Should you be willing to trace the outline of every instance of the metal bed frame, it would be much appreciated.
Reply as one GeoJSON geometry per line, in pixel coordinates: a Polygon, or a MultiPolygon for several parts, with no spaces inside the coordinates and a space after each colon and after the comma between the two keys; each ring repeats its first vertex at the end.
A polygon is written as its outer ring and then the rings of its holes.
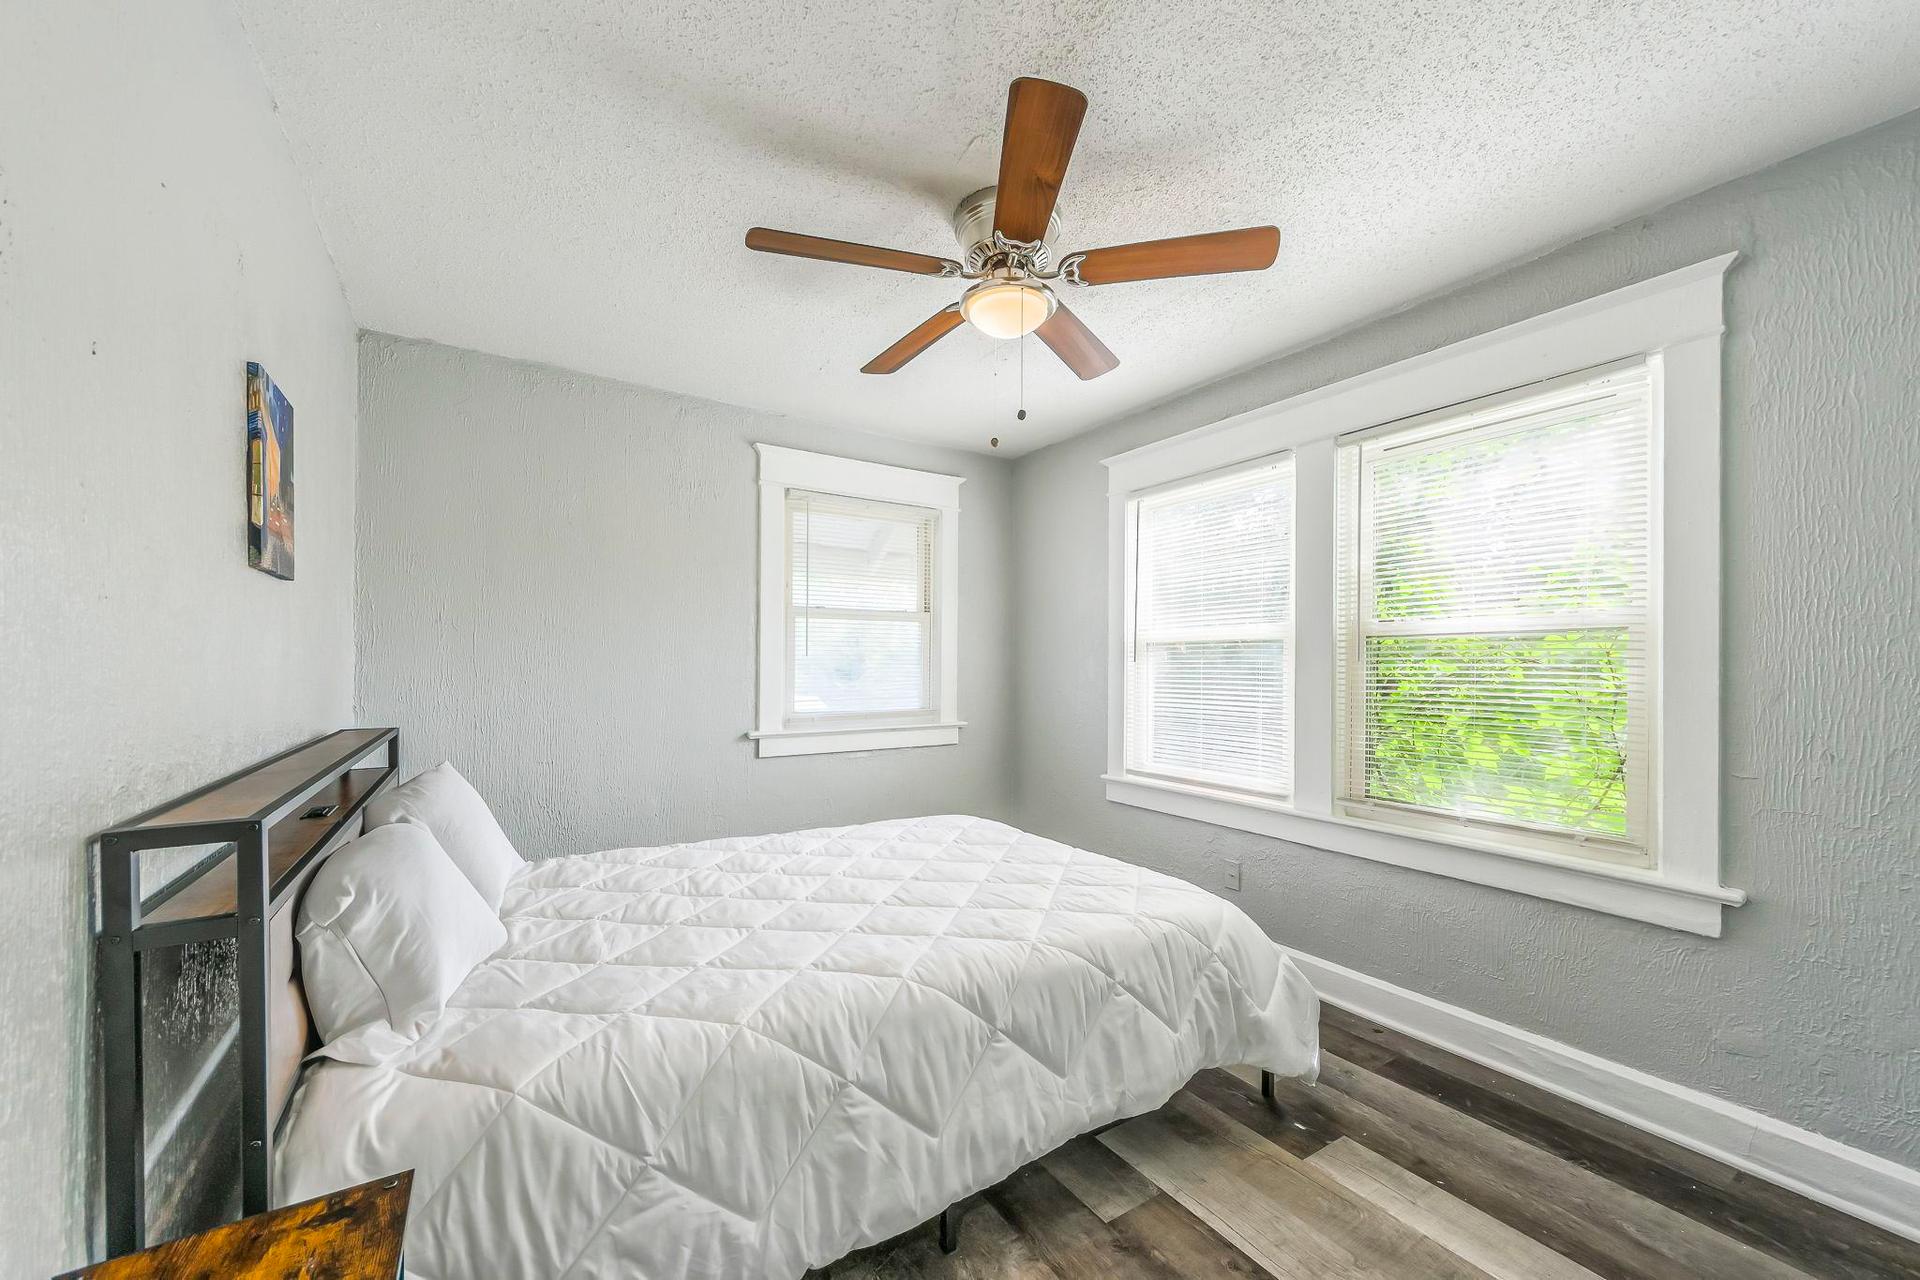
{"type": "MultiPolygon", "coordinates": [[[[953,1254],[959,1247],[962,1207],[968,1202],[964,1200],[945,1207],[935,1221],[939,1248],[943,1254],[953,1254]]],[[[1276,1077],[1274,1072],[1262,1069],[1260,1073],[1260,1089],[1262,1098],[1277,1114],[1285,1115],[1276,1097],[1276,1077]]],[[[809,1269],[804,1280],[829,1280],[835,1263],[824,1267],[809,1269]]],[[[1123,1119],[1099,1127],[1089,1132],[1096,1134],[1127,1122],[1123,1119]]]]}
{"type": "Polygon", "coordinates": [[[235,939],[238,949],[242,1212],[249,1215],[271,1208],[274,1130],[286,1099],[272,1097],[270,1029],[270,931],[275,915],[294,907],[301,888],[341,835],[398,770],[399,736],[395,728],[345,729],[321,736],[189,793],[98,834],[101,903],[97,977],[102,1023],[106,1249],[109,1257],[140,1250],[146,1237],[145,1132],[141,978],[145,953],[215,939],[235,939]],[[139,855],[148,849],[219,845],[212,854],[150,896],[140,897],[139,855]],[[384,746],[384,765],[355,767],[384,746]]]}

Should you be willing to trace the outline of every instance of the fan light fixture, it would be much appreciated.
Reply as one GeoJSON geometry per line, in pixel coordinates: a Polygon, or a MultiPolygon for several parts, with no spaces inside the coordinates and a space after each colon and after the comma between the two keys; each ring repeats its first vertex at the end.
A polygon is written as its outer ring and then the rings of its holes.
{"type": "Polygon", "coordinates": [[[1275,263],[1281,239],[1277,227],[1266,225],[1131,243],[1060,254],[1056,248],[1061,228],[1056,202],[1087,108],[1086,96],[1069,85],[1023,76],[1009,86],[997,182],[964,197],[954,211],[952,226],[963,257],[958,259],[760,227],[747,230],[744,245],[754,251],[978,283],[956,303],[949,301],[861,367],[862,374],[893,375],[968,322],[994,339],[1016,339],[1033,332],[1080,380],[1091,380],[1116,370],[1120,360],[1048,287],[1061,280],[1078,287],[1268,269],[1275,263]]]}
{"type": "Polygon", "coordinates": [[[1052,316],[1057,304],[1052,292],[1042,285],[1008,280],[996,280],[982,283],[967,291],[961,302],[961,315],[987,336],[998,339],[1015,339],[1030,333],[1052,316]]]}

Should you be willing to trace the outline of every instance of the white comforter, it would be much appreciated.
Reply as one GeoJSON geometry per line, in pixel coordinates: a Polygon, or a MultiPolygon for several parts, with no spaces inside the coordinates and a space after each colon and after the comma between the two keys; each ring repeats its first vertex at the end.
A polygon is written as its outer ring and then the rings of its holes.
{"type": "Polygon", "coordinates": [[[551,859],[522,872],[501,905],[510,943],[473,972],[417,1044],[379,1067],[322,1060],[302,1086],[280,1155],[279,1198],[289,1202],[409,1166],[417,1169],[406,1241],[409,1274],[439,1280],[496,1277],[790,1278],[914,1226],[1084,1130],[1159,1106],[1199,1068],[1243,1062],[1298,1076],[1317,1067],[1316,998],[1298,970],[1239,909],[1184,882],[973,817],[936,817],[551,859]]]}

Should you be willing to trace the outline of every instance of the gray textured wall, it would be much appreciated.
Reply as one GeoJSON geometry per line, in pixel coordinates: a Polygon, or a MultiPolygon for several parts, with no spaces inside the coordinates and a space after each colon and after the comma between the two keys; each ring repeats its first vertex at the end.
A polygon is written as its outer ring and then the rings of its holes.
{"type": "Polygon", "coordinates": [[[464,350],[370,334],[362,338],[357,701],[363,720],[400,725],[409,768],[452,759],[488,798],[512,839],[529,857],[936,812],[1002,813],[1007,807],[1010,736],[1006,571],[1012,555],[1009,465],[1000,459],[885,440],[464,350]],[[967,476],[961,492],[961,714],[968,723],[959,746],[759,760],[746,738],[755,706],[758,441],[967,476]]]}
{"type": "Polygon", "coordinates": [[[1920,1163],[1920,715],[1920,115],[1914,115],[1677,204],[1539,259],[1020,460],[1016,470],[1016,559],[1017,819],[1031,830],[1216,885],[1220,856],[1245,860],[1244,906],[1278,939],[1316,955],[1735,1101],[1908,1164],[1920,1163]],[[1751,892],[1752,902],[1727,914],[1725,939],[1709,940],[1531,898],[1111,804],[1104,800],[1106,565],[1103,457],[1729,250],[1745,255],[1729,277],[1725,418],[1724,848],[1726,881],[1751,892]]]}
{"type": "MultiPolygon", "coordinates": [[[[0,77],[0,717],[0,1197],[0,1275],[44,1276],[86,1260],[97,1158],[89,835],[174,795],[346,720],[351,715],[355,330],[246,38],[223,0],[145,6],[79,1],[6,7],[0,77]],[[296,406],[297,581],[277,581],[246,567],[244,363],[263,360],[296,406]]],[[[161,1127],[231,1019],[231,960],[205,947],[177,975],[159,963],[154,995],[152,1120],[161,1127]]],[[[232,1079],[216,1069],[212,1111],[183,1116],[180,1141],[157,1153],[154,1209],[163,1226],[193,1221],[226,1194],[220,1178],[185,1178],[182,1171],[231,1156],[232,1079]]]]}

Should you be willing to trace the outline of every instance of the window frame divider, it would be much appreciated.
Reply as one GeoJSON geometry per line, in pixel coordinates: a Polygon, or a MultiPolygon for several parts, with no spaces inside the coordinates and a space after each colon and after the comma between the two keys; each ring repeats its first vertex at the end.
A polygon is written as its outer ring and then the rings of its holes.
{"type": "Polygon", "coordinates": [[[1332,815],[1337,787],[1335,668],[1337,657],[1336,597],[1337,505],[1337,448],[1333,437],[1297,443],[1293,448],[1295,470],[1293,556],[1294,641],[1290,655],[1293,667],[1294,740],[1292,747],[1295,810],[1306,814],[1332,815]]]}

